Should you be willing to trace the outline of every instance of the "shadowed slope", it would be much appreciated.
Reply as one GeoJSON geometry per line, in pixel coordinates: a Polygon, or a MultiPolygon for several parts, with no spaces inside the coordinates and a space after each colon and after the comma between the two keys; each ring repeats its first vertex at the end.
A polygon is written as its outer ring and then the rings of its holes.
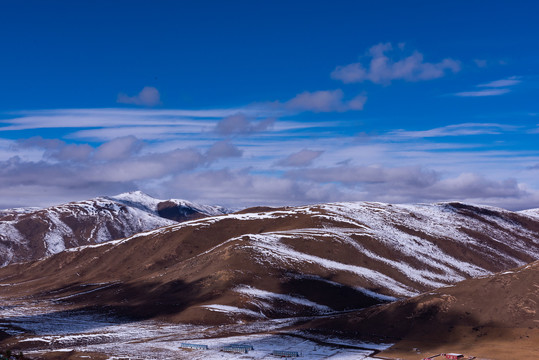
{"type": "Polygon", "coordinates": [[[442,352],[455,352],[493,359],[517,358],[522,359],[539,358],[539,316],[538,312],[539,294],[539,261],[513,270],[473,279],[463,281],[451,287],[445,287],[411,298],[357,312],[313,321],[301,327],[315,332],[334,333],[336,329],[347,336],[362,338],[372,338],[401,339],[381,356],[398,357],[404,359],[418,359],[419,355],[412,348],[421,349],[423,354],[434,354],[442,352]]]}

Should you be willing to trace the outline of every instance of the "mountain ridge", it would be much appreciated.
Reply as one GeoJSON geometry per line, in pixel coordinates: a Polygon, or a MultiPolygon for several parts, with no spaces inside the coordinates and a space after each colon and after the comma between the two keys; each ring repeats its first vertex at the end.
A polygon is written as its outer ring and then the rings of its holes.
{"type": "Polygon", "coordinates": [[[226,323],[242,320],[321,314],[370,306],[399,298],[404,298],[470,278],[526,264],[539,258],[539,218],[504,210],[454,203],[427,205],[396,205],[364,202],[360,203],[335,203],[273,209],[269,211],[238,213],[189,221],[134,235],[129,238],[69,250],[30,264],[12,265],[0,270],[0,282],[8,284],[7,293],[65,302],[77,306],[94,306],[117,309],[128,314],[177,322],[226,323]],[[62,278],[56,277],[60,268],[62,278]]]}
{"type": "Polygon", "coordinates": [[[183,221],[226,213],[231,210],[215,206],[202,205],[179,199],[159,200],[139,191],[107,197],[97,197],[92,199],[58,205],[40,209],[34,208],[22,208],[0,210],[0,267],[12,263],[33,260],[60,252],[65,249],[84,245],[100,243],[133,235],[139,232],[150,230],[183,221]]]}

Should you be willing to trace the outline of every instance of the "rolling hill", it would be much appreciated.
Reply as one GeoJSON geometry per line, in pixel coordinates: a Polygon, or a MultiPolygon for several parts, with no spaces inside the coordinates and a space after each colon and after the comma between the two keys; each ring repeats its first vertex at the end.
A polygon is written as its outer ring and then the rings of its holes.
{"type": "Polygon", "coordinates": [[[56,307],[104,309],[139,318],[152,318],[175,322],[217,324],[282,317],[324,315],[363,308],[374,305],[412,297],[423,292],[527,264],[539,258],[539,219],[529,214],[512,212],[496,208],[457,203],[445,203],[429,205],[396,205],[363,202],[359,203],[338,203],[275,209],[255,209],[227,215],[184,222],[137,234],[124,239],[69,249],[33,263],[15,264],[0,269],[0,284],[5,298],[23,297],[39,300],[53,300],[56,307]]]}
{"type": "Polygon", "coordinates": [[[397,343],[380,355],[392,358],[415,359],[441,353],[455,352],[490,359],[532,359],[539,358],[539,306],[539,260],[522,267],[473,279],[468,279],[449,287],[444,287],[410,298],[360,311],[318,320],[305,324],[301,328],[317,333],[321,332],[335,335],[335,329],[348,336],[365,337],[374,336],[379,338],[392,339],[397,343]]]}

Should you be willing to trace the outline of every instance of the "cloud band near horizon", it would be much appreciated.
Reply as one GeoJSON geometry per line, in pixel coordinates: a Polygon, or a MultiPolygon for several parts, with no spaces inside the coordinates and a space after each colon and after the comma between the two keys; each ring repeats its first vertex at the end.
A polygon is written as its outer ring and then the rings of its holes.
{"type": "Polygon", "coordinates": [[[128,130],[117,138],[97,137],[91,142],[86,142],[80,128],[69,126],[63,140],[38,137],[4,140],[0,144],[0,207],[27,206],[40,206],[139,189],[161,197],[181,197],[196,201],[236,207],[256,205],[291,205],[334,201],[431,202],[455,200],[475,202],[517,209],[537,206],[539,199],[539,192],[532,187],[539,156],[533,152],[497,152],[482,144],[471,144],[468,139],[476,137],[496,137],[511,133],[529,134],[535,129],[491,123],[467,123],[417,131],[394,129],[367,137],[345,136],[341,134],[344,123],[334,122],[332,130],[324,120],[318,123],[331,133],[313,143],[312,138],[316,123],[289,119],[272,119],[267,123],[267,113],[256,113],[247,108],[232,111],[154,110],[129,111],[138,120],[126,122],[124,109],[98,109],[69,111],[65,110],[30,113],[4,122],[7,128],[19,126],[38,129],[44,126],[63,126],[67,113],[73,122],[83,124],[98,113],[107,114],[101,124],[109,135],[119,129],[128,130]],[[153,122],[166,128],[166,132],[155,137],[137,137],[141,132],[154,127],[153,122]]]}

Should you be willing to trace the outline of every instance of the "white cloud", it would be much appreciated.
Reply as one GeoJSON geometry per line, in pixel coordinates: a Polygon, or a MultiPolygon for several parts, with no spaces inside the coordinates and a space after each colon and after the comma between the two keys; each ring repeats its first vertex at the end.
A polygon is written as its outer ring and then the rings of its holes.
{"type": "MultiPolygon", "coordinates": [[[[26,160],[15,157],[0,162],[0,192],[3,206],[52,204],[68,200],[84,199],[96,195],[108,195],[128,190],[141,189],[167,197],[180,197],[231,206],[267,205],[291,205],[318,202],[350,200],[366,200],[390,202],[429,202],[457,200],[502,206],[509,208],[538,207],[538,191],[527,188],[519,174],[519,180],[508,178],[508,174],[517,174],[516,169],[521,168],[533,185],[534,171],[527,170],[539,162],[539,156],[501,152],[424,149],[415,142],[415,137],[384,138],[376,136],[365,144],[359,144],[351,139],[321,139],[316,144],[319,150],[308,150],[311,139],[297,139],[292,142],[268,141],[249,137],[247,143],[238,138],[239,148],[227,141],[214,142],[203,148],[177,147],[167,150],[159,150],[148,142],[139,152],[136,139],[115,139],[103,146],[84,151],[89,144],[71,144],[41,141],[47,155],[41,160],[26,160]],[[315,159],[318,166],[289,171],[281,176],[281,170],[272,167],[280,158],[284,166],[310,166],[315,159]],[[83,154],[72,159],[65,159],[56,154],[73,152],[73,145],[79,146],[83,154]],[[112,155],[117,150],[121,156],[97,159],[98,149],[108,149],[112,155]],[[25,195],[17,199],[25,190],[32,198],[25,195]],[[292,148],[301,150],[286,154],[292,148]],[[334,164],[350,159],[341,165],[334,164]]],[[[436,130],[448,133],[468,129],[462,128],[436,130]]],[[[34,140],[34,147],[41,142],[34,140]]]]}
{"type": "Polygon", "coordinates": [[[210,162],[222,158],[241,157],[244,151],[242,151],[228,141],[224,140],[225,141],[220,141],[214,144],[210,147],[206,153],[206,156],[210,162]]]}
{"type": "Polygon", "coordinates": [[[285,108],[294,111],[330,112],[342,112],[352,110],[362,110],[367,98],[363,95],[359,95],[348,101],[343,101],[344,94],[342,90],[338,89],[334,90],[330,90],[310,92],[306,91],[297,95],[285,103],[284,104],[285,108]]]}
{"type": "MultiPolygon", "coordinates": [[[[474,144],[465,136],[527,132],[529,128],[493,123],[466,123],[416,131],[402,130],[385,131],[375,136],[356,137],[357,124],[339,116],[303,118],[295,122],[289,109],[287,119],[277,121],[265,130],[267,119],[278,111],[268,105],[259,105],[242,108],[214,110],[96,109],[37,111],[17,114],[15,119],[1,120],[7,126],[35,129],[66,126],[71,132],[63,139],[72,139],[72,144],[62,140],[32,138],[17,142],[0,140],[0,190],[2,205],[38,205],[138,189],[156,193],[163,192],[163,197],[186,197],[190,199],[236,206],[268,204],[283,205],[342,200],[368,200],[394,202],[461,200],[517,208],[532,205],[538,192],[526,186],[536,184],[534,172],[528,169],[539,162],[539,156],[533,151],[492,151],[493,142],[474,144]],[[217,131],[219,124],[228,126],[226,131],[217,131]],[[81,142],[82,135],[92,139],[90,143],[81,142]],[[450,137],[445,144],[438,138],[450,137]],[[290,170],[283,175],[284,165],[290,170]],[[308,167],[294,172],[295,167],[308,167]]],[[[336,109],[349,103],[337,91],[337,103],[322,102],[326,108],[336,109]]],[[[302,107],[312,106],[307,100],[302,107]]]]}
{"type": "Polygon", "coordinates": [[[83,161],[87,159],[94,152],[94,148],[87,144],[70,144],[59,147],[56,151],[52,151],[47,155],[61,161],[83,161]]]}
{"type": "MultiPolygon", "coordinates": [[[[15,142],[12,148],[16,149],[19,153],[26,152],[31,149],[40,154],[39,158],[30,159],[26,158],[23,160],[27,161],[31,160],[36,161],[43,159],[43,158],[54,159],[61,161],[79,161],[87,159],[91,155],[94,150],[94,148],[87,144],[67,144],[63,141],[58,139],[46,139],[39,136],[37,136],[15,142]]],[[[5,156],[1,158],[8,158],[5,156]]],[[[18,155],[16,156],[20,159],[18,155]]]]}
{"type": "Polygon", "coordinates": [[[200,124],[198,126],[194,125],[189,125],[177,124],[173,126],[148,126],[144,125],[136,126],[131,126],[109,127],[76,131],[66,136],[65,138],[83,140],[108,141],[122,137],[134,136],[140,139],[149,140],[164,140],[177,138],[182,134],[191,134],[203,131],[204,125],[200,124]]]}
{"type": "Polygon", "coordinates": [[[510,88],[522,82],[518,76],[513,76],[508,78],[489,82],[487,83],[476,85],[476,87],[487,88],[483,90],[460,92],[454,94],[455,96],[464,97],[476,97],[497,96],[502,95],[508,93],[513,90],[510,88]]]}
{"type": "Polygon", "coordinates": [[[487,65],[487,61],[483,59],[475,59],[473,60],[477,67],[482,68],[486,67],[487,65]]]}
{"type": "Polygon", "coordinates": [[[187,174],[176,177],[160,185],[159,187],[170,189],[180,197],[187,197],[205,203],[217,203],[232,207],[245,206],[271,205],[277,206],[323,202],[334,200],[345,200],[346,196],[339,191],[334,185],[314,184],[277,177],[251,174],[249,169],[232,170],[228,169],[221,169],[187,174]]]}
{"type": "Polygon", "coordinates": [[[155,106],[161,104],[160,94],[158,90],[154,87],[145,86],[136,96],[128,96],[123,93],[118,94],[117,102],[120,103],[137,105],[148,106],[155,106]]]}
{"type": "Polygon", "coordinates": [[[311,186],[316,188],[316,184],[322,184],[338,183],[342,185],[339,189],[343,193],[362,193],[362,200],[372,200],[385,202],[408,203],[449,201],[456,200],[486,204],[503,204],[509,208],[520,208],[525,204],[529,207],[536,207],[539,199],[539,192],[525,189],[514,179],[493,180],[475,173],[461,173],[452,177],[444,177],[437,171],[414,166],[410,167],[356,166],[345,165],[331,168],[320,168],[289,172],[287,176],[292,179],[312,182],[311,186]]]}
{"type": "MultiPolygon", "coordinates": [[[[446,72],[450,71],[454,73],[460,71],[460,62],[449,58],[444,59],[437,63],[424,62],[424,57],[422,53],[415,51],[410,55],[395,61],[386,54],[394,50],[391,43],[381,43],[370,48],[366,57],[371,60],[367,66],[359,62],[337,67],[331,74],[332,79],[340,80],[345,83],[354,83],[368,81],[380,84],[388,84],[393,80],[419,81],[435,79],[445,76],[446,72]]],[[[405,46],[398,46],[402,50],[405,46]]]]}
{"type": "Polygon", "coordinates": [[[224,118],[217,123],[215,127],[216,132],[222,135],[247,134],[251,133],[264,131],[270,129],[275,122],[275,118],[267,118],[263,120],[256,121],[248,116],[244,113],[236,113],[238,114],[231,115],[224,118]]]}
{"type": "Polygon", "coordinates": [[[411,187],[422,188],[431,185],[437,181],[440,175],[431,170],[426,170],[416,166],[408,167],[399,167],[393,168],[378,166],[355,166],[343,165],[343,166],[296,170],[289,172],[288,177],[306,179],[321,183],[337,182],[351,186],[362,184],[380,187],[384,185],[400,188],[404,185],[411,187]]]}
{"type": "Polygon", "coordinates": [[[513,76],[508,78],[494,81],[483,84],[476,85],[479,87],[497,88],[504,87],[508,87],[516,85],[522,82],[521,81],[518,76],[513,76]]]}
{"type": "Polygon", "coordinates": [[[350,110],[363,110],[364,105],[367,101],[367,97],[363,95],[358,95],[347,102],[346,105],[350,110]]]}
{"type": "Polygon", "coordinates": [[[143,142],[135,137],[131,135],[131,136],[120,137],[112,140],[101,145],[97,148],[95,154],[95,158],[99,160],[110,160],[121,159],[126,158],[135,154],[143,147],[143,142]]]}
{"type": "Polygon", "coordinates": [[[464,97],[478,97],[497,96],[502,95],[510,92],[510,89],[486,89],[484,90],[472,91],[460,92],[456,93],[455,96],[464,97]]]}
{"type": "Polygon", "coordinates": [[[433,198],[439,197],[452,198],[484,199],[507,198],[520,198],[528,195],[528,193],[520,189],[517,181],[510,178],[498,181],[494,180],[490,180],[480,175],[473,173],[463,173],[455,177],[439,181],[428,189],[429,190],[428,197],[433,198]]]}
{"type": "Polygon", "coordinates": [[[15,156],[0,160],[0,193],[6,193],[9,188],[12,194],[19,194],[21,189],[29,189],[27,195],[18,200],[13,196],[7,196],[1,199],[0,206],[28,206],[49,205],[65,200],[65,194],[79,194],[80,196],[68,200],[84,199],[88,196],[113,194],[117,192],[140,188],[148,184],[201,168],[211,166],[220,159],[241,156],[242,151],[227,141],[222,141],[212,144],[206,151],[190,148],[177,148],[167,151],[152,151],[152,147],[133,137],[125,137],[111,140],[95,148],[87,144],[68,144],[62,141],[52,141],[40,138],[20,141],[11,145],[21,150],[41,148],[42,159],[30,160],[15,156]],[[37,193],[38,197],[29,197],[30,193],[37,193]],[[144,147],[150,147],[144,152],[140,151],[144,147]]]}
{"type": "MultiPolygon", "coordinates": [[[[36,129],[74,129],[63,138],[70,139],[100,141],[109,141],[119,137],[134,136],[140,139],[155,140],[198,138],[202,136],[210,136],[214,138],[219,135],[226,135],[215,133],[217,124],[225,118],[241,113],[250,120],[246,129],[231,129],[234,131],[238,130],[237,134],[253,133],[270,130],[277,124],[273,116],[280,112],[269,106],[253,107],[224,109],[202,110],[126,109],[65,109],[29,111],[13,113],[16,117],[0,120],[0,132],[16,131],[36,129]]],[[[279,122],[278,127],[280,131],[291,128],[304,128],[310,126],[291,120],[279,122]]]]}
{"type": "Polygon", "coordinates": [[[390,132],[388,135],[392,137],[401,138],[424,138],[456,136],[487,135],[501,134],[510,131],[516,130],[516,127],[502,124],[490,123],[464,123],[462,124],[456,124],[427,130],[417,131],[413,131],[399,130],[390,132]]]}
{"type": "Polygon", "coordinates": [[[291,154],[285,158],[278,161],[276,165],[291,167],[301,167],[310,165],[311,163],[323,153],[323,151],[317,151],[306,149],[301,150],[301,151],[291,154]]]}
{"type": "Polygon", "coordinates": [[[114,182],[132,182],[142,180],[148,180],[157,179],[175,174],[181,172],[192,170],[205,164],[207,160],[205,156],[198,151],[193,149],[177,149],[163,153],[152,153],[101,163],[91,163],[85,164],[85,168],[81,171],[79,176],[84,178],[87,182],[95,182],[105,181],[114,182]]]}

